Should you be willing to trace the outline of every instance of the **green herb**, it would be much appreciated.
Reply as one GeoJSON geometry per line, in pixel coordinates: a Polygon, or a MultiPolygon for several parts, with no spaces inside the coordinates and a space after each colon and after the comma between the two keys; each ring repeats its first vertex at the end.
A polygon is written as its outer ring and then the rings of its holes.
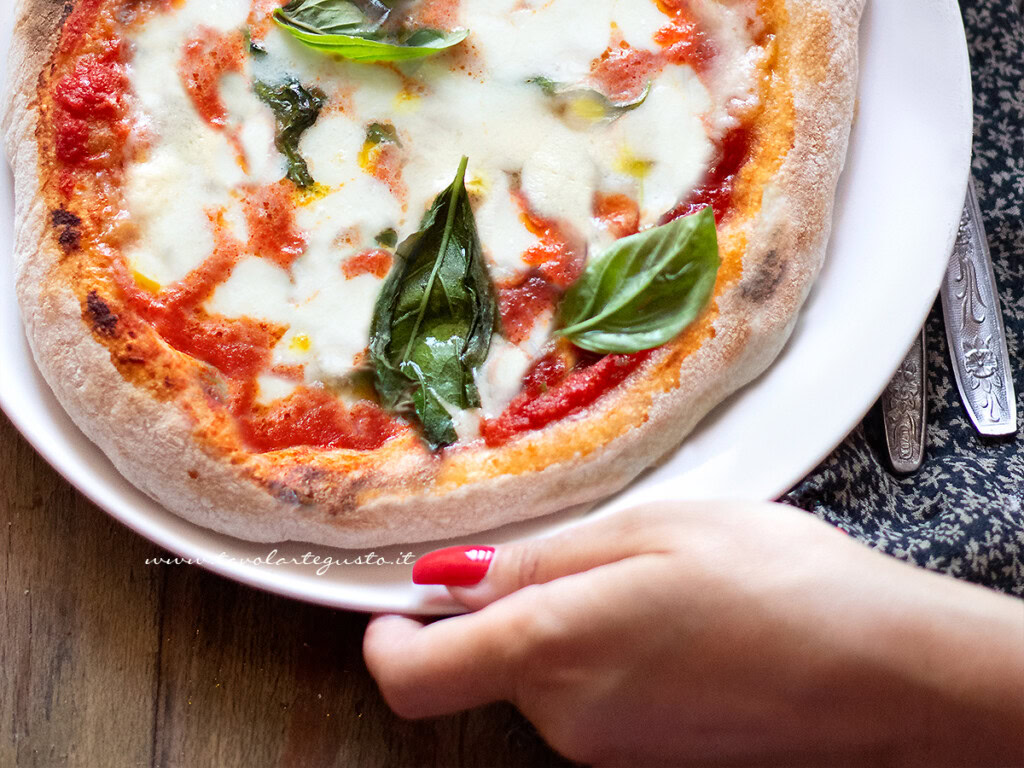
{"type": "Polygon", "coordinates": [[[413,411],[422,426],[425,439],[434,450],[457,441],[452,411],[479,406],[479,397],[473,374],[486,358],[496,320],[496,304],[464,182],[468,159],[463,157],[453,184],[437,197],[421,223],[421,229],[400,244],[396,252],[401,264],[389,274],[378,297],[371,328],[370,353],[375,369],[375,384],[384,406],[395,411],[413,411]]]}
{"type": "Polygon", "coordinates": [[[466,38],[469,31],[460,29],[449,32],[427,28],[412,30],[384,26],[391,9],[380,1],[357,4],[348,0],[293,0],[273,13],[275,21],[301,42],[324,53],[337,55],[350,60],[365,63],[403,61],[432,55],[452,47],[466,38]]]}
{"type": "Polygon", "coordinates": [[[258,81],[253,85],[257,96],[273,110],[276,120],[277,131],[275,141],[276,148],[286,157],[288,165],[287,177],[301,188],[309,187],[314,183],[305,161],[299,153],[298,146],[302,135],[316,120],[325,102],[325,95],[316,88],[306,89],[295,79],[289,79],[284,82],[274,86],[258,81]]]}
{"type": "Polygon", "coordinates": [[[397,245],[397,233],[395,229],[389,228],[379,233],[375,238],[375,242],[382,247],[393,248],[397,245]]]}
{"type": "Polygon", "coordinates": [[[275,10],[275,17],[280,24],[315,35],[346,34],[353,30],[360,30],[374,27],[367,14],[355,3],[348,0],[294,0],[283,7],[275,10]]]}
{"type": "Polygon", "coordinates": [[[250,55],[257,57],[265,56],[267,53],[266,49],[259,43],[253,40],[251,35],[251,31],[249,27],[244,27],[242,30],[244,44],[250,55]]]}
{"type": "Polygon", "coordinates": [[[589,266],[565,296],[559,309],[563,327],[560,332],[578,346],[598,353],[632,353],[654,348],[670,341],[694,321],[707,304],[713,292],[720,263],[713,209],[707,207],[699,212],[619,240],[589,266]]]}
{"type": "Polygon", "coordinates": [[[641,95],[634,100],[622,102],[614,102],[599,91],[586,87],[563,84],[539,75],[526,81],[537,86],[548,96],[551,97],[554,110],[564,117],[575,118],[590,122],[611,121],[640,106],[645,102],[651,90],[652,85],[649,81],[641,95]]]}
{"type": "Polygon", "coordinates": [[[382,143],[392,143],[401,146],[396,130],[392,124],[373,123],[368,127],[366,137],[366,142],[374,145],[378,145],[382,143]]]}

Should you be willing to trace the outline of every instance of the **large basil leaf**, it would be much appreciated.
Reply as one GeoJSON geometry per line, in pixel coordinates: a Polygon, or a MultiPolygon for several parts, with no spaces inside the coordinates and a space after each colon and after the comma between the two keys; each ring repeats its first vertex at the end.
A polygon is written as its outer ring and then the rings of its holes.
{"type": "MultiPolygon", "coordinates": [[[[369,17],[360,6],[350,0],[294,0],[283,7],[275,11],[275,15],[281,23],[295,29],[302,30],[312,34],[335,34],[346,33],[356,29],[366,29],[374,26],[369,17]]],[[[383,15],[386,17],[386,6],[383,15]]]]}
{"type": "Polygon", "coordinates": [[[385,281],[378,298],[371,327],[370,353],[375,370],[375,384],[383,405],[394,411],[413,411],[432,450],[453,443],[457,438],[451,411],[479,406],[473,371],[485,361],[495,325],[497,308],[464,182],[467,160],[463,157],[453,184],[438,196],[425,215],[419,231],[400,243],[396,253],[398,263],[385,281]]]}
{"type": "Polygon", "coordinates": [[[288,166],[287,177],[302,189],[314,184],[305,161],[299,153],[298,145],[302,135],[316,120],[325,102],[324,94],[316,88],[306,89],[295,79],[289,79],[284,82],[274,86],[258,81],[253,85],[257,96],[273,110],[276,122],[275,146],[286,157],[288,166]]]}
{"type": "Polygon", "coordinates": [[[654,348],[670,341],[692,323],[707,304],[713,292],[720,263],[714,214],[708,206],[697,213],[619,240],[589,265],[565,296],[559,308],[563,327],[560,332],[578,346],[598,353],[632,353],[654,348]]]}
{"type": "Polygon", "coordinates": [[[337,55],[350,60],[365,63],[402,61],[433,55],[458,44],[467,37],[469,31],[461,29],[448,32],[427,28],[412,30],[382,26],[389,13],[389,7],[379,0],[358,4],[349,0],[294,0],[273,13],[275,21],[301,42],[324,53],[337,55]]]}
{"type": "Polygon", "coordinates": [[[591,122],[612,121],[629,111],[637,108],[645,102],[653,85],[649,81],[640,96],[630,101],[614,102],[596,89],[560,83],[545,77],[539,76],[526,81],[540,88],[551,100],[552,106],[556,112],[564,117],[573,118],[591,122]]]}

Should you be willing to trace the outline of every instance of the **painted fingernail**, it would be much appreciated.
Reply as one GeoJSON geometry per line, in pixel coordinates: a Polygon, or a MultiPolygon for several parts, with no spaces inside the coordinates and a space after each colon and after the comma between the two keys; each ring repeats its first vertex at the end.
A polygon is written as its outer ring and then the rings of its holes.
{"type": "Polygon", "coordinates": [[[495,552],[493,547],[479,546],[468,547],[460,546],[446,548],[429,553],[416,561],[413,567],[412,579],[414,583],[423,585],[472,586],[482,581],[490,566],[495,552]]]}

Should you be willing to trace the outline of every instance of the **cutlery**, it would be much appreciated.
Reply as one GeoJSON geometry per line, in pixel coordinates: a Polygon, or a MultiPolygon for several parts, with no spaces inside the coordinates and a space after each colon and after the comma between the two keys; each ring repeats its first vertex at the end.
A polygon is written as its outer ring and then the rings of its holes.
{"type": "Polygon", "coordinates": [[[906,474],[917,471],[923,463],[925,442],[927,402],[926,393],[926,340],[924,327],[919,334],[882,396],[882,410],[886,441],[892,468],[898,473],[906,474]]]}
{"type": "Polygon", "coordinates": [[[940,292],[951,359],[958,387],[968,414],[979,433],[985,436],[1002,436],[1017,432],[1016,400],[1006,343],[1004,325],[995,283],[994,272],[973,178],[969,184],[965,206],[947,272],[940,292]]]}

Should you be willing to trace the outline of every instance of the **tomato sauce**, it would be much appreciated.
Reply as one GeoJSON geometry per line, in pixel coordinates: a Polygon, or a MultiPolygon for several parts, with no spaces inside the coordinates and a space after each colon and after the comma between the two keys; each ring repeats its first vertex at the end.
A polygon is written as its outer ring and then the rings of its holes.
{"type": "Polygon", "coordinates": [[[546,312],[554,311],[560,294],[553,284],[532,271],[519,280],[505,283],[498,286],[499,311],[502,323],[502,332],[505,338],[516,344],[523,342],[529,337],[537,319],[546,312]]]}
{"type": "Polygon", "coordinates": [[[696,212],[708,206],[712,207],[715,213],[716,222],[720,223],[730,211],[733,201],[733,189],[736,177],[749,157],[754,139],[749,126],[742,125],[728,132],[717,149],[716,158],[701,182],[688,196],[662,218],[660,223],[665,223],[696,212]]]}
{"type": "Polygon", "coordinates": [[[528,230],[538,237],[538,241],[522,254],[523,262],[531,268],[520,276],[497,286],[503,336],[514,343],[519,343],[529,337],[536,320],[545,313],[554,310],[561,295],[579,277],[585,265],[583,249],[573,243],[559,224],[534,212],[521,191],[515,191],[512,196],[521,209],[521,217],[528,230]]]}
{"type": "Polygon", "coordinates": [[[717,50],[713,42],[700,27],[689,8],[689,0],[659,0],[659,5],[662,11],[671,17],[671,22],[655,34],[655,40],[663,49],[666,57],[671,63],[691,65],[698,74],[706,73],[717,54],[717,50]]]}
{"type": "Polygon", "coordinates": [[[558,364],[544,357],[527,374],[526,380],[533,383],[518,396],[499,417],[481,422],[481,433],[487,445],[493,447],[501,446],[524,432],[533,431],[578,412],[592,405],[604,394],[620,383],[652,355],[652,350],[630,355],[607,355],[589,365],[578,367],[559,383],[558,364]]]}
{"type": "Polygon", "coordinates": [[[229,235],[219,221],[214,230],[216,243],[213,255],[183,279],[157,294],[153,294],[138,286],[132,276],[123,269],[119,271],[121,288],[142,317],[151,323],[159,334],[173,347],[216,368],[230,379],[243,379],[255,376],[269,361],[270,349],[276,341],[275,334],[268,326],[246,318],[228,320],[207,315],[200,307],[230,275],[240,257],[241,245],[229,235]]]}
{"type": "Polygon", "coordinates": [[[272,184],[248,188],[242,200],[243,208],[249,231],[249,246],[256,255],[271,260],[285,269],[290,269],[292,264],[306,249],[306,240],[295,220],[293,197],[294,186],[288,180],[272,184]]]}
{"type": "Polygon", "coordinates": [[[245,56],[244,38],[241,31],[237,30],[222,33],[207,27],[200,27],[185,44],[179,66],[179,74],[185,89],[201,118],[211,125],[222,129],[227,123],[227,111],[220,96],[219,87],[220,78],[228,72],[243,72],[245,56]]]}
{"type": "Polygon", "coordinates": [[[524,262],[535,269],[536,273],[560,290],[564,290],[574,283],[585,267],[585,252],[581,246],[573,242],[563,228],[555,221],[542,217],[531,209],[522,191],[513,193],[515,199],[521,210],[522,219],[528,230],[539,238],[539,242],[529,248],[522,256],[524,262]]]}
{"type": "Polygon", "coordinates": [[[382,249],[370,249],[350,257],[342,263],[342,271],[347,279],[352,279],[364,274],[371,274],[378,278],[385,278],[390,271],[393,261],[391,253],[382,249]]]}
{"type": "Polygon", "coordinates": [[[648,83],[653,80],[664,66],[664,59],[655,52],[634,48],[623,41],[609,47],[599,58],[595,59],[591,66],[591,79],[612,102],[625,102],[639,98],[643,93],[648,83]]]}
{"type": "Polygon", "coordinates": [[[458,19],[460,0],[422,0],[414,12],[413,23],[418,26],[442,29],[451,29],[457,25],[458,19]]]}
{"type": "Polygon", "coordinates": [[[103,5],[106,0],[81,0],[75,3],[73,9],[64,22],[62,30],[62,35],[59,49],[61,54],[67,54],[79,49],[86,35],[92,27],[103,5]]]}
{"type": "Polygon", "coordinates": [[[295,446],[307,446],[330,449],[371,450],[378,448],[402,430],[401,425],[376,405],[365,400],[347,407],[328,391],[319,388],[301,387],[288,397],[241,416],[241,423],[244,440],[256,450],[262,452],[279,450],[295,446]]]}
{"type": "Polygon", "coordinates": [[[405,154],[401,147],[395,142],[389,141],[383,141],[367,149],[361,159],[364,169],[371,175],[386,185],[395,197],[404,202],[409,194],[402,176],[405,159],[405,154]]]}
{"type": "Polygon", "coordinates": [[[118,157],[129,130],[123,119],[126,110],[125,95],[127,80],[120,58],[120,44],[111,42],[102,53],[88,54],[81,56],[70,72],[59,79],[53,90],[55,151],[58,161],[72,168],[94,167],[99,168],[111,165],[118,157]]]}
{"type": "Polygon", "coordinates": [[[269,31],[274,25],[272,14],[275,9],[285,4],[288,0],[251,0],[250,12],[247,21],[247,26],[252,40],[258,42],[263,40],[269,31]]]}
{"type": "Polygon", "coordinates": [[[571,370],[572,362],[569,355],[562,350],[556,349],[534,362],[524,376],[523,383],[523,394],[536,398],[565,381],[571,370]]]}
{"type": "Polygon", "coordinates": [[[640,217],[640,211],[638,203],[622,193],[609,195],[597,193],[594,202],[594,217],[600,225],[617,239],[635,234],[639,231],[640,217]]]}

